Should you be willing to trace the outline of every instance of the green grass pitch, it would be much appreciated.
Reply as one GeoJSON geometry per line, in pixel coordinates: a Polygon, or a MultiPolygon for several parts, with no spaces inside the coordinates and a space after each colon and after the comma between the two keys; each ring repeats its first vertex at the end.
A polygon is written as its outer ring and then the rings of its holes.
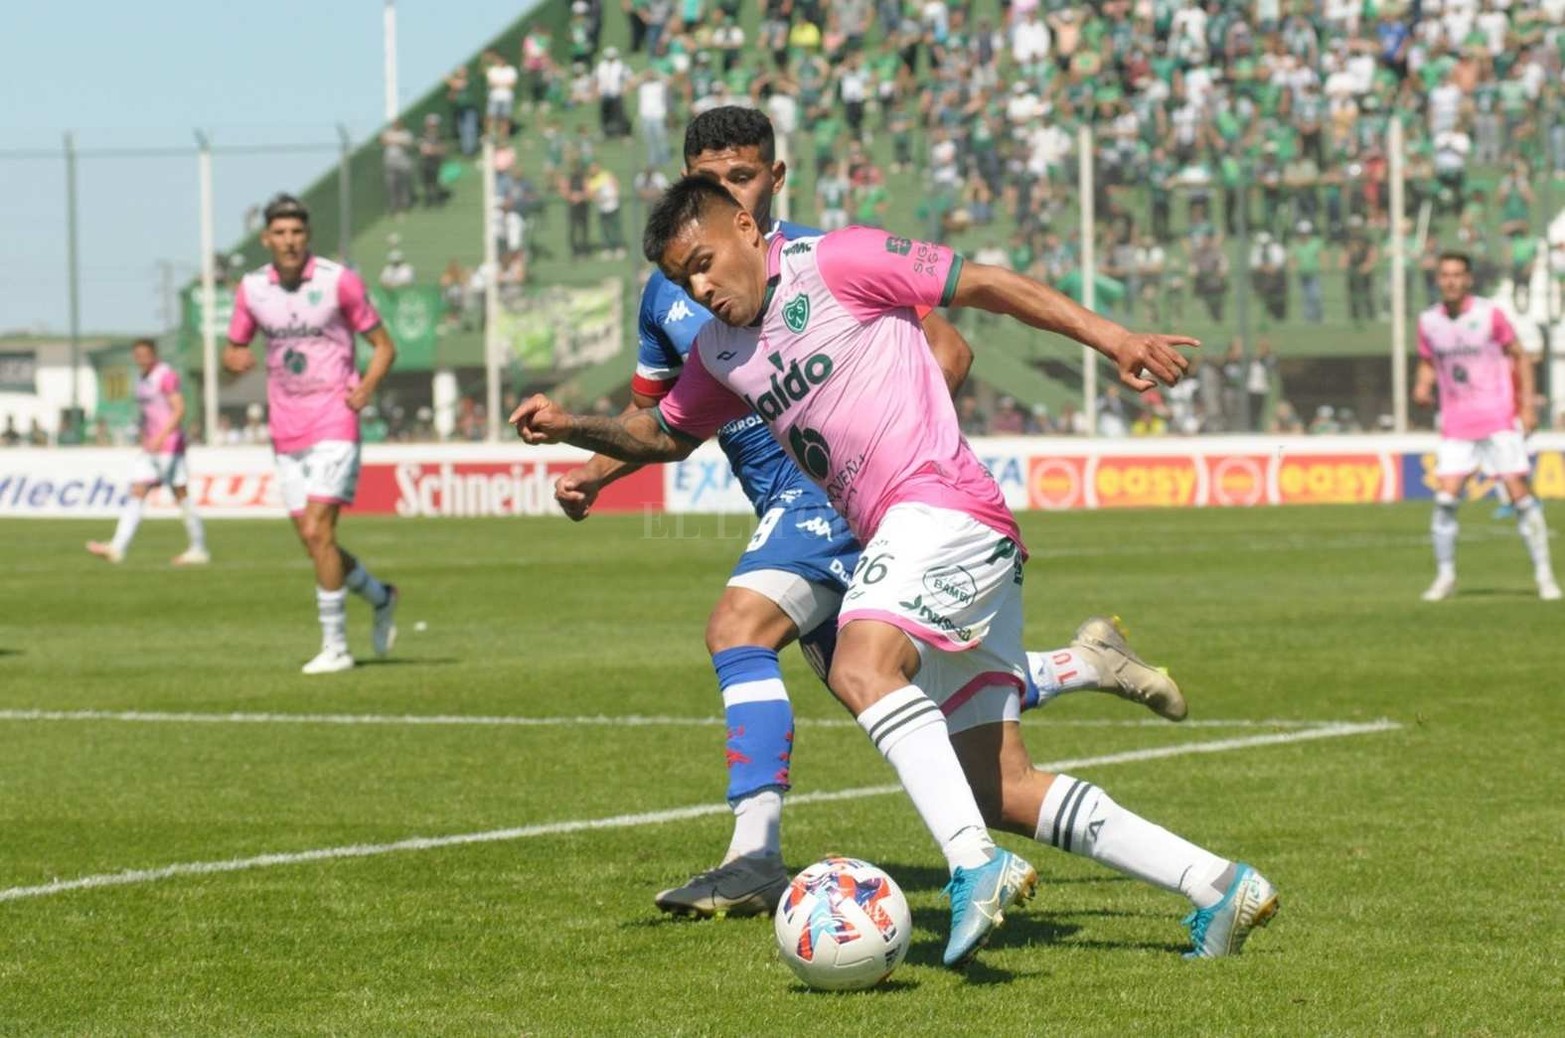
{"type": "MultiPolygon", "coordinates": [[[[1565,998],[1565,609],[1536,600],[1513,524],[1490,522],[1486,505],[1463,510],[1462,595],[1433,607],[1417,600],[1431,574],[1425,505],[1025,515],[1029,646],[1058,646],[1090,612],[1122,613],[1140,650],[1182,679],[1196,721],[1250,725],[1141,725],[1151,715],[1104,695],[1071,695],[1024,721],[1037,760],[1090,759],[1162,747],[1167,757],[1076,766],[1122,803],[1219,852],[1256,863],[1281,889],[1282,913],[1237,959],[1184,963],[1183,901],[1023,839],[1001,837],[1037,864],[1045,882],[964,975],[938,966],[947,924],[940,857],[902,794],[809,803],[806,794],[888,785],[893,775],[790,649],[785,670],[800,719],[784,847],[793,868],[834,850],[881,863],[909,893],[916,925],[909,959],[885,988],[849,996],[808,993],[776,958],[769,920],[679,922],[660,919],[650,894],[714,862],[727,840],[718,724],[350,724],[87,718],[79,712],[716,719],[721,709],[702,645],[703,620],[750,528],[743,520],[596,518],[580,528],[559,521],[345,520],[343,542],[405,591],[395,658],[321,679],[296,673],[317,646],[311,575],[285,522],[211,523],[212,567],[175,572],[179,524],[149,521],[127,564],[108,568],[80,549],[109,524],[0,522],[0,1035],[1512,1035],[1559,1033],[1565,998]],[[186,874],[22,897],[16,891],[84,877],[502,830],[507,838],[186,874]],[[1299,734],[1268,719],[1361,724],[1384,718],[1400,727],[1371,733],[1194,751],[1196,744],[1299,734]],[[678,821],[571,828],[569,823],[707,806],[711,811],[678,821]]],[[[350,601],[353,646],[368,656],[368,610],[350,601]]]]}

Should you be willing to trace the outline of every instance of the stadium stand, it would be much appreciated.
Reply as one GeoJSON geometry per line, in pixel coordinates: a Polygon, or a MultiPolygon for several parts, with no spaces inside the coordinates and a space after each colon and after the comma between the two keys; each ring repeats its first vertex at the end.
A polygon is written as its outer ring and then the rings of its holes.
{"type": "MultiPolygon", "coordinates": [[[[1095,133],[1097,305],[1125,322],[1188,331],[1206,341],[1205,372],[1185,398],[1109,403],[1130,433],[1235,429],[1232,401],[1242,394],[1259,405],[1251,424],[1285,430],[1308,415],[1317,431],[1373,425],[1389,397],[1388,123],[1400,119],[1407,141],[1409,310],[1431,298],[1433,256],[1442,248],[1465,247],[1476,259],[1479,291],[1499,294],[1525,315],[1549,305],[1544,266],[1557,177],[1565,173],[1565,121],[1560,121],[1565,0],[1099,0],[1093,3],[873,0],[629,0],[621,5],[548,0],[506,30],[402,115],[402,125],[443,134],[446,152],[415,172],[414,207],[392,215],[382,140],[369,141],[353,155],[352,262],[373,279],[396,250],[424,285],[440,285],[447,308],[433,364],[457,369],[470,387],[481,362],[481,312],[471,274],[481,260],[481,185],[472,156],[479,117],[502,130],[500,183],[510,221],[496,219],[496,233],[509,239],[501,275],[517,285],[585,286],[621,278],[625,350],[632,349],[634,304],[645,269],[635,247],[646,198],[678,170],[682,127],[691,114],[722,102],[762,105],[787,132],[791,219],[818,224],[840,207],[848,220],[949,242],[969,255],[1007,263],[1080,293],[1076,131],[1085,122],[1095,133]],[[598,207],[617,191],[627,252],[605,249],[598,207]]],[[[1032,432],[1079,432],[1080,356],[1056,341],[960,314],[959,325],[984,339],[973,375],[990,387],[975,414],[1032,432]]],[[[626,353],[568,373],[524,364],[512,371],[515,391],[542,385],[589,404],[622,391],[631,367],[626,353]]],[[[335,169],[307,190],[323,252],[339,233],[335,169]]]]}

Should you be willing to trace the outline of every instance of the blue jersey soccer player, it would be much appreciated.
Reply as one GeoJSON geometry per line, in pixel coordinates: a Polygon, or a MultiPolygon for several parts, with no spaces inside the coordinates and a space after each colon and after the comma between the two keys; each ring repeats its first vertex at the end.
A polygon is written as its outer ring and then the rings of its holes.
{"type": "MultiPolygon", "coordinates": [[[[682,915],[748,915],[772,911],[789,881],[780,850],[781,799],[788,788],[794,719],[778,661],[778,652],[795,640],[824,681],[835,642],[838,609],[858,561],[860,546],[820,489],[806,477],[778,445],[759,416],[751,414],[724,425],[717,438],[759,522],[708,622],[706,639],[723,698],[727,733],[728,799],[736,817],[732,839],[720,865],[654,897],[661,910],[682,915]]],[[[771,203],[787,177],[784,164],[775,159],[773,129],[765,115],[746,107],[720,107],[699,115],[688,127],[683,150],[687,171],[709,176],[727,188],[768,234],[790,239],[818,234],[815,230],[771,219],[771,203]]],[[[1173,721],[1184,718],[1186,706],[1174,681],[1133,656],[1114,620],[1093,618],[1082,624],[1069,647],[1029,655],[1030,685],[1024,703],[1033,707],[1059,694],[1080,689],[1104,689],[1141,703],[1173,721]]],[[[652,408],[674,388],[696,335],[714,315],[658,271],[644,288],[639,316],[638,357],[631,409],[652,408]]],[[[638,468],[600,455],[558,480],[555,495],[573,519],[585,518],[602,487],[638,468]]],[[[953,391],[964,379],[973,354],[958,332],[939,316],[928,313],[923,324],[932,351],[953,391]]]]}

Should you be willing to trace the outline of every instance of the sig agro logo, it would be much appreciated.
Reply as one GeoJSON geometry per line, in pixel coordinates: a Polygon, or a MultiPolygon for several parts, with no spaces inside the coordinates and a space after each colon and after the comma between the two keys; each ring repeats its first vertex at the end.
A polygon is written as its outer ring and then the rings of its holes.
{"type": "Polygon", "coordinates": [[[784,306],[782,311],[785,324],[789,329],[797,334],[805,331],[812,313],[808,294],[800,293],[787,302],[784,306]]]}
{"type": "Polygon", "coordinates": [[[925,592],[941,604],[955,608],[966,608],[976,600],[977,590],[976,581],[968,571],[960,565],[950,564],[926,571],[922,579],[925,592]]]}
{"type": "MultiPolygon", "coordinates": [[[[767,422],[774,422],[799,402],[806,398],[813,389],[829,377],[834,367],[832,358],[824,352],[813,354],[802,363],[793,360],[784,370],[781,353],[775,352],[767,357],[777,371],[770,379],[768,391],[755,398],[744,396],[746,403],[767,422]]],[[[806,300],[804,321],[808,319],[808,305],[806,300]]]]}

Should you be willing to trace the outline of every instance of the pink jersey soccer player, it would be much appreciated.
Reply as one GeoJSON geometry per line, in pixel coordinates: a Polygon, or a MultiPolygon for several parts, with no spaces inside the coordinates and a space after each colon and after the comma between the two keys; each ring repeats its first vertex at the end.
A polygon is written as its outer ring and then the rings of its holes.
{"type": "Polygon", "coordinates": [[[122,562],[140,524],[147,494],[160,484],[168,487],[181,508],[189,542],[186,550],[172,560],[174,565],[201,565],[211,561],[205,546],[204,526],[187,493],[186,439],[182,428],[186,407],[180,374],[158,358],[156,343],[150,339],[138,339],[132,346],[132,358],[140,373],[136,385],[139,453],[134,463],[130,490],[110,542],[89,541],[86,550],[112,563],[122,562]]]}
{"type": "Polygon", "coordinates": [[[677,386],[658,407],[611,418],[567,415],[546,397],[532,397],[511,416],[526,442],[565,442],[636,462],[680,458],[730,419],[753,410],[838,509],[865,546],[843,603],[829,685],[893,766],[951,869],[952,931],[943,957],[948,966],[967,962],[1011,904],[1030,893],[1037,880],[1033,866],[991,842],[988,824],[1091,858],[1192,900],[1192,956],[1230,955],[1277,910],[1276,890],[1254,868],[1210,853],[1130,812],[1088,782],[1036,771],[1020,736],[1018,692],[1025,680],[1021,589],[1025,549],[1001,491],[962,437],[946,384],[921,335],[916,306],[975,306],[1073,337],[1107,355],[1133,389],[1176,382],[1186,362],[1175,347],[1194,340],[1128,332],[1032,280],[998,267],[965,263],[946,248],[859,227],[790,242],[765,240],[754,220],[720,185],[689,176],[665,193],[648,220],[643,252],[720,319],[700,331],[677,386]]]}
{"type": "Polygon", "coordinates": [[[1420,314],[1418,325],[1419,366],[1412,398],[1421,405],[1433,406],[1438,384],[1442,438],[1437,457],[1436,475],[1438,486],[1431,528],[1437,571],[1436,579],[1421,597],[1428,602],[1450,598],[1456,587],[1455,553],[1459,526],[1456,516],[1463,484],[1480,467],[1500,477],[1515,508],[1520,532],[1531,558],[1540,599],[1557,600],[1563,596],[1552,570],[1544,511],[1528,485],[1530,466],[1523,435],[1536,428],[1532,365],[1507,318],[1493,301],[1472,295],[1471,262],[1464,253],[1442,253],[1436,270],[1441,302],[1420,314]]]}
{"type": "Polygon", "coordinates": [[[394,644],[397,588],[374,579],[357,558],[338,546],[335,533],[341,506],[353,503],[359,470],[359,411],[367,404],[395,359],[395,346],[368,298],[362,279],[350,269],[310,254],[308,212],[298,200],[281,194],[265,208],[262,240],[273,256],[272,262],[244,276],[237,292],[223,364],[237,374],[253,368],[256,359],[249,346],[258,330],[266,334],[269,426],[284,502],[316,572],[318,613],[324,639],[319,654],[302,667],[306,675],[345,671],[355,666],[346,639],[345,595],[350,588],[373,606],[372,644],[377,655],[385,655],[394,644]],[[355,366],[354,335],[363,335],[375,349],[362,380],[355,366]]]}

